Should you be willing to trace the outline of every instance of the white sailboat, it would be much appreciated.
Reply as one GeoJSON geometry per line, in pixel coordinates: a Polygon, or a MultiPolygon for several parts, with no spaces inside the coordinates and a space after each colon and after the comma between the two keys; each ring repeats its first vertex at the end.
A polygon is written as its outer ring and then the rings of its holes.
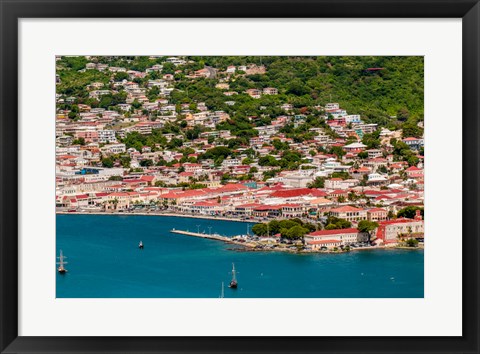
{"type": "Polygon", "coordinates": [[[60,266],[57,269],[59,273],[63,274],[67,272],[67,270],[65,268],[65,264],[69,263],[64,261],[64,259],[68,258],[64,256],[63,257],[63,253],[61,249],[60,252],[60,256],[56,258],[59,258],[59,262],[56,263],[60,266]]]}
{"type": "Polygon", "coordinates": [[[219,298],[224,298],[224,282],[222,282],[221,293],[219,298]]]}

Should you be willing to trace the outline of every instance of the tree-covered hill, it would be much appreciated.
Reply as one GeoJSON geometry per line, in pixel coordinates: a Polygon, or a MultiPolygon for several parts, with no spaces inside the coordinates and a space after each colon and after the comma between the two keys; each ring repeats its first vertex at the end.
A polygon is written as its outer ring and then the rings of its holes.
{"type": "Polygon", "coordinates": [[[303,97],[307,101],[312,100],[320,103],[337,102],[350,113],[361,114],[373,120],[384,117],[397,116],[400,110],[408,110],[413,117],[423,119],[424,69],[424,58],[417,56],[341,56],[328,57],[321,56],[317,57],[192,57],[196,60],[202,61],[206,64],[224,69],[229,65],[237,65],[248,62],[266,66],[267,70],[266,75],[251,75],[246,78],[256,87],[277,87],[281,93],[303,97]],[[369,68],[381,68],[382,70],[368,71],[369,68]]]}
{"type": "MultiPolygon", "coordinates": [[[[241,120],[248,116],[258,115],[260,107],[266,107],[262,113],[274,117],[282,114],[279,105],[283,103],[291,103],[296,108],[324,105],[329,102],[337,102],[351,114],[360,114],[363,120],[370,123],[377,123],[381,126],[401,125],[404,121],[414,124],[423,119],[424,103],[424,58],[417,56],[327,56],[312,57],[258,56],[185,57],[186,63],[176,67],[165,61],[165,57],[153,58],[133,57],[99,57],[90,60],[123,67],[129,70],[143,70],[153,65],[163,63],[163,69],[160,73],[155,72],[142,79],[134,79],[143,85],[150,79],[156,79],[167,73],[175,73],[174,90],[169,98],[173,104],[205,102],[210,109],[227,111],[234,119],[241,120]],[[249,75],[237,72],[235,76],[228,79],[230,89],[239,93],[235,98],[235,107],[229,107],[225,102],[233,100],[215,87],[228,65],[252,65],[265,66],[267,73],[249,75]],[[264,96],[260,99],[254,99],[243,92],[250,88],[260,88],[275,87],[280,93],[275,96],[264,96]],[[189,74],[206,66],[215,68],[219,74],[215,79],[188,79],[189,74]]],[[[112,80],[119,81],[118,74],[93,70],[81,70],[88,61],[83,57],[64,57],[56,64],[61,82],[57,87],[57,93],[76,96],[80,102],[96,105],[88,96],[85,86],[94,81],[103,82],[106,86],[112,80]]],[[[105,100],[103,105],[107,106],[116,100],[105,100]]]]}

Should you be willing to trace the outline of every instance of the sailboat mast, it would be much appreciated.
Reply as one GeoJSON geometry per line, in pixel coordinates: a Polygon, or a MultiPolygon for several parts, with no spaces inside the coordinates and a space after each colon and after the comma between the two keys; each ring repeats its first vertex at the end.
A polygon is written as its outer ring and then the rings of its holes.
{"type": "Polygon", "coordinates": [[[234,263],[232,263],[232,268],[233,266],[232,273],[232,281],[236,281],[236,273],[234,263]]]}
{"type": "Polygon", "coordinates": [[[64,265],[68,263],[63,260],[67,257],[65,257],[63,256],[63,252],[64,251],[60,250],[60,256],[56,258],[59,258],[59,262],[56,263],[59,265],[58,270],[59,272],[64,273],[66,271],[64,267],[66,266],[64,265]]]}

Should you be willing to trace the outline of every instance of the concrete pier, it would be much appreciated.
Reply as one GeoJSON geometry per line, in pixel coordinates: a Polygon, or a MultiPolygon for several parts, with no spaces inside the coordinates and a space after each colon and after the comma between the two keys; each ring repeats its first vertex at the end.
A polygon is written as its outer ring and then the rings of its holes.
{"type": "Polygon", "coordinates": [[[216,234],[210,234],[193,232],[181,230],[172,229],[170,232],[172,233],[179,234],[196,237],[211,239],[218,240],[231,243],[236,243],[229,237],[223,236],[216,234]]]}
{"type": "Polygon", "coordinates": [[[242,242],[235,240],[234,240],[230,237],[223,236],[216,234],[212,234],[200,233],[181,230],[173,229],[169,231],[175,234],[179,234],[188,236],[197,237],[215,240],[222,241],[226,243],[238,245],[248,248],[253,249],[257,247],[258,247],[258,243],[253,241],[247,242],[242,242]]]}

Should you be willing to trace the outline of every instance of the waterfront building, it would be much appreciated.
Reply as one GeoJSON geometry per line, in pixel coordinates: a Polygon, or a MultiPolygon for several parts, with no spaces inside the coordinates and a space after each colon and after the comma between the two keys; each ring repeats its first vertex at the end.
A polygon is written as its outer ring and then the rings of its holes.
{"type": "Polygon", "coordinates": [[[324,247],[328,249],[333,247],[346,246],[356,243],[360,242],[364,242],[368,240],[368,234],[360,232],[357,228],[349,228],[345,229],[323,230],[315,231],[304,236],[304,241],[306,246],[312,250],[316,250],[320,249],[324,247]]]}
{"type": "Polygon", "coordinates": [[[287,218],[296,218],[301,217],[304,213],[304,208],[302,205],[296,204],[283,204],[285,205],[281,205],[281,213],[282,217],[287,218]]]}
{"type": "Polygon", "coordinates": [[[415,219],[401,218],[393,220],[385,221],[380,222],[378,227],[376,231],[376,237],[380,240],[385,243],[397,243],[399,240],[404,239],[414,238],[423,240],[424,236],[424,222],[418,209],[415,219]]]}

